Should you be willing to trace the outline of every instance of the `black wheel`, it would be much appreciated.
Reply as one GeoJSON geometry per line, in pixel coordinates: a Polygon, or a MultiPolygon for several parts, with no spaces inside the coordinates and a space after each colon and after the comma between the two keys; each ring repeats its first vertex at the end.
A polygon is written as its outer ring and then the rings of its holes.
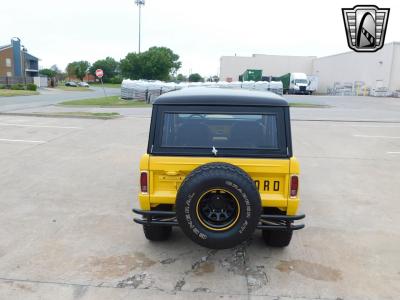
{"type": "Polygon", "coordinates": [[[289,245],[292,237],[293,231],[289,231],[269,230],[263,230],[262,235],[265,242],[268,246],[277,247],[285,247],[289,245]]]}
{"type": "Polygon", "coordinates": [[[230,248],[245,241],[251,237],[259,221],[261,210],[261,202],[259,193],[252,179],[242,169],[226,163],[211,163],[202,166],[196,169],[185,178],[177,194],[176,207],[176,213],[178,222],[185,234],[195,242],[201,245],[209,248],[220,249],[230,248]]]}
{"type": "MultiPolygon", "coordinates": [[[[166,240],[170,237],[172,230],[172,226],[164,226],[148,224],[144,224],[143,227],[144,234],[147,239],[151,241],[162,241],[166,240]]],[[[158,205],[155,210],[166,211],[171,211],[172,207],[168,205],[158,205]]]]}
{"type": "Polygon", "coordinates": [[[147,239],[151,241],[162,241],[167,240],[170,236],[172,231],[172,227],[170,226],[163,226],[147,224],[144,224],[143,227],[144,234],[147,239]]]}

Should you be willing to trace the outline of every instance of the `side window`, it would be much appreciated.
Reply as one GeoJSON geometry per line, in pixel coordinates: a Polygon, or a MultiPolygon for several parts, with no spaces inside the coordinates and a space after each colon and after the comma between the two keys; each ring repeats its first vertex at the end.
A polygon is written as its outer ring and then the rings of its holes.
{"type": "Polygon", "coordinates": [[[11,59],[10,58],[6,58],[6,67],[12,67],[11,59]]]}

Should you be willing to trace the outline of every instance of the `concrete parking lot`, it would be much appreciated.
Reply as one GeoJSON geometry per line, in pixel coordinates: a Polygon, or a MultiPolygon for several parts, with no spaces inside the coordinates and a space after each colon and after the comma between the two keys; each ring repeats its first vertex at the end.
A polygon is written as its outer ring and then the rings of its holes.
{"type": "Polygon", "coordinates": [[[400,299],[400,200],[399,194],[400,172],[400,101],[395,99],[368,99],[362,104],[362,98],[344,100],[339,97],[334,100],[313,98],[317,102],[331,101],[344,102],[335,108],[292,110],[294,150],[302,166],[301,184],[302,212],[307,214],[305,229],[295,233],[292,244],[284,250],[265,247],[259,231],[249,243],[227,250],[208,250],[193,243],[178,229],[174,229],[173,236],[168,242],[150,243],[144,237],[141,228],[132,222],[131,208],[137,206],[139,156],[145,151],[149,124],[149,109],[131,109],[126,117],[113,120],[99,120],[29,117],[0,115],[0,299],[153,299],[157,298],[194,299],[393,299],[400,299]]]}

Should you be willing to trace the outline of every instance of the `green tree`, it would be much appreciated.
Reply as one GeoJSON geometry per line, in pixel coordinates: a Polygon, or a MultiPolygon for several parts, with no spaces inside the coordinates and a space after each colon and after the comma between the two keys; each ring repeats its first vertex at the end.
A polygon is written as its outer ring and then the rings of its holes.
{"type": "Polygon", "coordinates": [[[181,62],[179,60],[179,56],[170,49],[165,47],[153,47],[142,53],[128,53],[126,57],[121,60],[120,67],[122,76],[127,78],[134,79],[162,80],[167,81],[170,79],[170,75],[174,75],[181,66],[181,62]]]}
{"type": "Polygon", "coordinates": [[[220,80],[218,76],[216,75],[212,76],[207,79],[207,81],[212,82],[219,82],[220,80]]]}
{"type": "Polygon", "coordinates": [[[57,73],[57,72],[51,69],[49,69],[45,68],[47,69],[43,69],[39,71],[40,74],[46,76],[50,78],[52,78],[56,77],[57,73]]]}
{"type": "Polygon", "coordinates": [[[91,74],[95,75],[95,71],[98,69],[102,69],[104,73],[103,80],[105,82],[109,82],[115,77],[119,75],[119,62],[117,62],[114,58],[110,57],[106,57],[106,58],[101,60],[97,60],[89,69],[90,74],[91,74]]]}
{"type": "Polygon", "coordinates": [[[76,62],[71,62],[73,63],[69,63],[66,68],[66,72],[67,72],[69,78],[77,76],[75,75],[77,66],[76,67],[76,62]]]}
{"type": "Polygon", "coordinates": [[[176,78],[176,81],[179,82],[185,82],[187,81],[187,77],[182,74],[178,74],[176,78]]]}
{"type": "Polygon", "coordinates": [[[75,77],[83,81],[83,79],[89,70],[90,64],[88,61],[75,61],[73,62],[68,64],[66,70],[68,74],[69,77],[75,77]]]}
{"type": "Polygon", "coordinates": [[[82,82],[84,77],[85,77],[88,72],[90,65],[91,64],[87,61],[78,61],[76,64],[75,74],[77,78],[79,78],[82,82]]]}
{"type": "Polygon", "coordinates": [[[67,76],[67,74],[63,72],[59,69],[57,65],[53,65],[49,68],[53,71],[56,72],[55,79],[56,77],[56,80],[60,81],[65,80],[65,79],[67,76]]]}
{"type": "Polygon", "coordinates": [[[192,73],[194,74],[190,74],[189,78],[189,82],[204,82],[204,80],[201,75],[197,73],[192,73]]]}
{"type": "Polygon", "coordinates": [[[62,72],[58,67],[56,64],[53,65],[49,68],[57,73],[62,73],[62,72]]]}

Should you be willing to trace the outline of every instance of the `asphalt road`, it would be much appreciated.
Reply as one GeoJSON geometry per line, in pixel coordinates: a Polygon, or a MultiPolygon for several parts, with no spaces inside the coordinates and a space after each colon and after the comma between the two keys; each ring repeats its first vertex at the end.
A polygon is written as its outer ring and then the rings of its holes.
{"type": "MultiPolygon", "coordinates": [[[[287,100],[291,102],[296,102],[326,105],[326,108],[291,108],[291,118],[297,120],[320,120],[343,121],[362,121],[385,122],[400,122],[400,98],[394,98],[358,97],[336,96],[287,96],[287,100]]],[[[124,116],[135,117],[145,117],[147,118],[151,116],[151,108],[113,108],[79,107],[64,107],[48,105],[42,107],[24,108],[21,106],[16,112],[24,113],[39,112],[63,112],[78,111],[101,112],[117,112],[124,116]]]]}
{"type": "MultiPolygon", "coordinates": [[[[400,226],[398,220],[400,213],[398,186],[400,179],[400,123],[368,122],[293,121],[294,152],[301,162],[301,211],[307,214],[305,229],[295,233],[291,245],[283,250],[266,247],[258,231],[249,244],[226,250],[215,251],[203,248],[193,243],[178,229],[174,229],[173,236],[168,242],[151,243],[144,238],[141,228],[132,222],[131,208],[137,206],[139,156],[145,151],[149,124],[148,109],[137,115],[107,121],[95,120],[6,116],[0,116],[0,232],[0,299],[203,299],[323,299],[327,300],[350,299],[400,299],[400,226]]],[[[390,119],[389,111],[398,106],[389,99],[389,105],[377,98],[372,106],[388,112],[384,117],[390,119]]],[[[374,110],[366,106],[355,110],[357,116],[365,116],[364,111],[374,110]]],[[[333,118],[334,110],[326,109],[326,117],[333,118]]],[[[303,114],[314,115],[316,110],[309,109],[303,114]]],[[[359,104],[345,102],[349,106],[359,104]]],[[[300,114],[294,109],[292,115],[300,114]]]]}
{"type": "MultiPolygon", "coordinates": [[[[103,90],[98,87],[91,87],[91,91],[73,92],[75,91],[64,91],[56,89],[43,89],[39,90],[40,95],[26,96],[4,97],[0,97],[0,113],[11,112],[17,112],[23,110],[31,109],[36,111],[44,108],[64,101],[71,100],[100,97],[104,95],[103,90]]],[[[110,96],[113,95],[120,95],[120,89],[112,88],[105,88],[106,94],[110,96]]]]}

